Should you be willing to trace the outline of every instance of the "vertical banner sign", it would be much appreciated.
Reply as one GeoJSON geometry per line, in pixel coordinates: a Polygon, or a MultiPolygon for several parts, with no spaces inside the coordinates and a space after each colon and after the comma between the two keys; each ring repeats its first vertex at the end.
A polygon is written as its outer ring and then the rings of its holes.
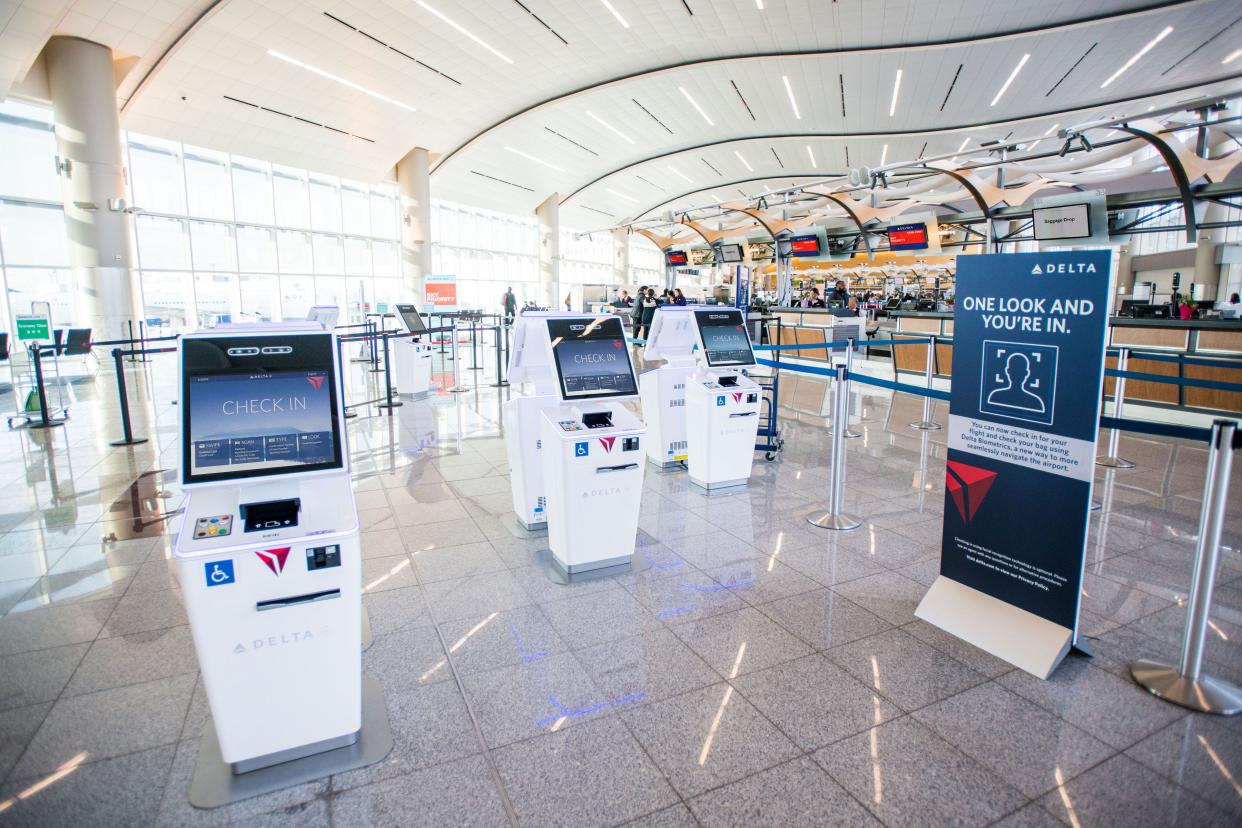
{"type": "Polygon", "coordinates": [[[749,268],[741,265],[735,266],[734,279],[734,306],[743,310],[748,309],[750,302],[750,273],[749,268]]]}
{"type": "Polygon", "coordinates": [[[958,257],[941,573],[916,614],[1045,679],[1064,656],[1076,635],[1102,390],[1111,252],[1105,249],[1022,254],[971,255],[958,257]]]}
{"type": "Polygon", "coordinates": [[[457,310],[458,305],[457,284],[457,277],[453,275],[426,275],[424,279],[424,312],[451,312],[457,310]]]}

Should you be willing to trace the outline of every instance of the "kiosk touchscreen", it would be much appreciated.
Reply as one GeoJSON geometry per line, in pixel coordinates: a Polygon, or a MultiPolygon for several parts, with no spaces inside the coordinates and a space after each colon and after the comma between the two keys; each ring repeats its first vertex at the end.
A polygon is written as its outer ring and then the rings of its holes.
{"type": "Polygon", "coordinates": [[[547,356],[555,372],[557,405],[541,411],[542,464],[546,491],[549,544],[554,561],[569,574],[628,563],[634,551],[644,475],[643,448],[647,428],[622,402],[638,396],[638,386],[620,318],[611,315],[545,318],[542,333],[547,356]]]}
{"type": "Polygon", "coordinates": [[[750,476],[761,408],[761,388],[741,372],[756,363],[742,312],[738,310],[694,310],[695,327],[699,350],[700,369],[686,384],[686,410],[688,445],[688,470],[692,484],[710,490],[747,484],[750,476]]]}
{"type": "Polygon", "coordinates": [[[340,312],[338,307],[333,305],[316,305],[311,308],[307,315],[307,321],[315,322],[321,325],[323,330],[332,331],[335,327],[339,319],[340,312]]]}
{"type": "Polygon", "coordinates": [[[363,747],[363,684],[361,670],[361,559],[358,520],[350,477],[334,334],[309,323],[224,326],[181,338],[181,482],[188,494],[174,553],[214,729],[205,739],[190,796],[194,805],[209,807],[307,779],[377,760],[363,747]],[[296,760],[315,755],[313,769],[296,760]]]}
{"type": "Polygon", "coordinates": [[[646,443],[646,459],[659,468],[666,469],[680,466],[688,458],[685,409],[686,401],[685,389],[687,380],[696,369],[694,353],[696,335],[692,309],[682,306],[663,306],[656,309],[651,330],[646,339],[644,358],[649,361],[661,359],[666,362],[663,366],[643,373],[639,379],[643,418],[650,431],[646,443]]]}
{"type": "Polygon", "coordinates": [[[419,398],[430,394],[434,348],[429,342],[424,342],[422,335],[429,332],[415,305],[399,303],[394,307],[403,332],[413,336],[402,336],[391,341],[391,352],[393,357],[397,390],[401,396],[419,398]]]}

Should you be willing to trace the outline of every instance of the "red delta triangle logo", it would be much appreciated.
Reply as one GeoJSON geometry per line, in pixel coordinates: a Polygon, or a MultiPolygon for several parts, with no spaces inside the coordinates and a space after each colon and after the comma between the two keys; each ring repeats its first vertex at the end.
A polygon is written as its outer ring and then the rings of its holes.
{"type": "Polygon", "coordinates": [[[734,402],[736,403],[740,402],[743,396],[743,392],[733,392],[732,395],[734,402]]]}
{"type": "Polygon", "coordinates": [[[996,480],[998,473],[955,461],[946,461],[946,487],[964,523],[970,523],[996,480]]]}
{"type": "Polygon", "coordinates": [[[256,551],[255,553],[264,564],[277,576],[281,575],[290,551],[290,547],[256,551]]]}
{"type": "Polygon", "coordinates": [[[320,375],[308,376],[306,379],[316,392],[321,388],[326,378],[326,375],[320,375]]]}
{"type": "Polygon", "coordinates": [[[611,436],[607,437],[598,438],[606,453],[610,453],[612,451],[616,438],[615,436],[611,436]]]}

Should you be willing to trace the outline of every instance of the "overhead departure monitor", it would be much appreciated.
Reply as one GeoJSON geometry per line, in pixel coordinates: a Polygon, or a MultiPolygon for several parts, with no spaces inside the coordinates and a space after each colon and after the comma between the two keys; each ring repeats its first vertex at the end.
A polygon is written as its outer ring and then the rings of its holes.
{"type": "Polygon", "coordinates": [[[1038,241],[1044,241],[1087,238],[1092,236],[1089,204],[1071,204],[1061,206],[1033,209],[1032,218],[1034,238],[1038,241]]]}
{"type": "Polygon", "coordinates": [[[740,263],[743,259],[743,253],[741,244],[725,244],[718,247],[718,261],[722,263],[740,263]]]}
{"type": "Polygon", "coordinates": [[[183,424],[183,485],[343,468],[332,335],[315,333],[278,339],[268,336],[236,336],[186,339],[183,344],[182,408],[183,424]]]}
{"type": "Polygon", "coordinates": [[[924,249],[929,247],[927,225],[923,223],[903,224],[888,227],[889,245],[890,250],[901,250],[924,249]]]}
{"type": "Polygon", "coordinates": [[[602,399],[630,396],[638,394],[637,384],[627,347],[621,320],[618,316],[608,315],[594,318],[547,319],[547,326],[561,390],[561,397],[567,401],[602,399]]]}
{"type": "Polygon", "coordinates": [[[821,251],[819,236],[811,233],[810,235],[794,236],[789,241],[789,252],[791,256],[799,257],[804,256],[819,256],[821,251]]]}
{"type": "Polygon", "coordinates": [[[740,310],[706,310],[695,312],[695,317],[704,354],[709,367],[740,366],[755,365],[755,359],[742,314],[740,310]]]}
{"type": "Polygon", "coordinates": [[[417,310],[413,304],[399,304],[394,305],[396,309],[404,327],[408,333],[417,334],[426,333],[428,329],[417,310]]]}
{"type": "Polygon", "coordinates": [[[671,250],[666,252],[666,263],[670,266],[684,266],[688,264],[688,253],[685,251],[675,251],[671,250]]]}

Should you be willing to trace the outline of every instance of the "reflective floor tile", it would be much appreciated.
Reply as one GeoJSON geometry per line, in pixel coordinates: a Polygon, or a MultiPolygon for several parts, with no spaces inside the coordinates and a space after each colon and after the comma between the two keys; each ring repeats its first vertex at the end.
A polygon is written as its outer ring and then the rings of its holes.
{"type": "Polygon", "coordinates": [[[552,655],[564,654],[569,648],[555,631],[542,610],[535,604],[503,612],[495,611],[482,616],[465,618],[441,624],[440,631],[449,650],[455,670],[462,676],[499,668],[537,662],[552,655]]]}
{"type": "Polygon", "coordinates": [[[481,757],[470,757],[334,794],[329,800],[332,825],[338,828],[401,828],[412,825],[439,826],[500,827],[510,824],[485,760],[481,757]]]}
{"type": "Polygon", "coordinates": [[[690,800],[690,806],[702,824],[708,826],[768,826],[775,828],[797,825],[836,826],[880,826],[863,807],[809,758],[802,757],[716,789],[690,800]]]}
{"type": "Polygon", "coordinates": [[[402,554],[393,556],[366,558],[362,561],[362,581],[364,594],[413,586],[419,583],[409,555],[402,554]]]}
{"type": "Polygon", "coordinates": [[[679,625],[674,628],[677,635],[724,679],[753,672],[809,654],[811,650],[809,646],[777,624],[757,609],[747,607],[738,611],[720,615],[698,622],[679,625]]]}
{"type": "Polygon", "coordinates": [[[993,824],[995,828],[1063,828],[1064,824],[1037,803],[1031,803],[993,824]]]}
{"type": "Polygon", "coordinates": [[[362,655],[363,672],[379,681],[387,693],[407,691],[453,678],[440,638],[435,628],[430,626],[421,626],[376,636],[362,655]]]}
{"type": "Polygon", "coordinates": [[[393,590],[381,591],[364,595],[362,603],[368,618],[373,636],[377,637],[398,631],[433,625],[425,602],[422,587],[407,587],[393,590]]]}
{"type": "Polygon", "coordinates": [[[20,707],[15,707],[0,713],[0,780],[5,779],[16,764],[39,729],[52,706],[51,701],[20,707]]]}
{"type": "Polygon", "coordinates": [[[64,691],[65,696],[77,695],[189,673],[197,673],[198,665],[189,626],[181,626],[117,637],[99,639],[94,642],[64,691]]]}
{"type": "Polygon", "coordinates": [[[664,579],[642,579],[622,582],[623,589],[630,593],[655,617],[669,625],[677,625],[740,609],[746,604],[737,593],[736,585],[722,584],[697,569],[664,579]]]}
{"type": "Polygon", "coordinates": [[[463,578],[426,583],[423,589],[429,612],[439,623],[472,617],[484,606],[498,612],[535,603],[510,571],[503,568],[499,571],[487,572],[463,578]]]}
{"type": "Polygon", "coordinates": [[[749,604],[755,606],[792,595],[820,588],[820,584],[770,556],[765,558],[754,558],[703,571],[708,575],[732,591],[749,604]]]}
{"type": "Polygon", "coordinates": [[[907,711],[916,709],[984,682],[987,678],[962,663],[899,629],[894,629],[828,650],[825,655],[856,678],[907,711]]]}
{"type": "Polygon", "coordinates": [[[679,804],[658,811],[629,822],[624,823],[626,828],[699,828],[699,824],[684,805],[679,804]]]}
{"type": "Polygon", "coordinates": [[[155,592],[128,594],[119,600],[100,633],[100,637],[117,636],[189,624],[181,593],[178,588],[155,592]]]}
{"type": "MultiPolygon", "coordinates": [[[[400,529],[406,547],[412,553],[421,553],[445,547],[458,546],[463,544],[483,542],[487,539],[476,523],[469,516],[449,520],[412,526],[408,525],[400,529]]],[[[425,509],[432,513],[444,510],[444,504],[429,504],[424,506],[410,507],[402,507],[425,509]]]]}
{"type": "Polygon", "coordinates": [[[610,589],[565,600],[542,604],[543,610],[555,630],[571,649],[581,649],[635,635],[661,627],[659,618],[625,590],[610,589]]]}
{"type": "Polygon", "coordinates": [[[762,611],[791,633],[818,650],[823,650],[888,629],[890,624],[835,592],[826,588],[793,596],[763,605],[762,611]]]}
{"type": "Polygon", "coordinates": [[[230,828],[331,828],[331,819],[327,797],[321,797],[309,801],[295,804],[262,814],[244,817],[230,823],[230,828]]]}
{"type": "Polygon", "coordinates": [[[84,657],[90,645],[84,643],[0,657],[0,711],[45,701],[51,701],[58,697],[84,657]]]}
{"type": "Polygon", "coordinates": [[[10,614],[0,619],[0,655],[26,652],[93,640],[98,634],[116,606],[116,600],[108,600],[61,607],[38,608],[27,612],[10,614]]]}
{"type": "Polygon", "coordinates": [[[927,589],[923,585],[892,572],[888,572],[836,585],[832,589],[836,592],[865,607],[870,612],[883,618],[893,625],[902,625],[914,619],[914,611],[927,589]]]}
{"type": "Polygon", "coordinates": [[[829,586],[883,572],[885,567],[863,552],[821,545],[798,548],[779,552],[778,559],[784,564],[825,586],[829,586]]]}
{"type": "Polygon", "coordinates": [[[948,655],[979,673],[991,679],[1015,669],[1013,665],[919,618],[900,628],[916,638],[948,655]]]}
{"type": "Polygon", "coordinates": [[[1229,722],[1218,717],[1201,714],[1189,714],[1129,749],[1127,755],[1179,785],[1193,791],[1218,807],[1242,820],[1242,733],[1229,722]]]}
{"type": "Polygon", "coordinates": [[[719,684],[635,709],[621,714],[645,749],[682,796],[690,797],[772,766],[796,755],[799,750],[730,684],[719,684]]]}
{"type": "Polygon", "coordinates": [[[606,698],[633,698],[635,703],[646,703],[717,682],[719,678],[710,667],[667,629],[655,629],[642,634],[577,651],[576,656],[606,698]]]}

